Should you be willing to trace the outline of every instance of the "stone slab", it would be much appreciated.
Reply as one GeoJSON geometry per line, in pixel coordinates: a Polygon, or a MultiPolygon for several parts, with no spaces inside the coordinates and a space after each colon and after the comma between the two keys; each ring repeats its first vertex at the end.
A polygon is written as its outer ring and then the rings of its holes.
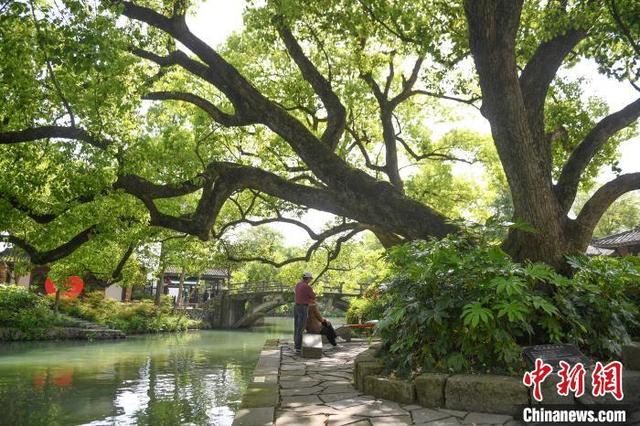
{"type": "Polygon", "coordinates": [[[297,396],[283,396],[281,399],[281,407],[302,406],[312,404],[320,404],[323,402],[315,395],[301,395],[297,396]]]}
{"type": "Polygon", "coordinates": [[[319,386],[313,386],[315,387],[304,388],[300,388],[282,389],[279,394],[284,397],[285,396],[308,395],[315,395],[319,394],[323,389],[319,386]]]}
{"type": "Polygon", "coordinates": [[[416,395],[416,399],[419,404],[424,407],[434,407],[436,408],[445,407],[445,386],[448,376],[447,374],[433,373],[426,373],[417,376],[414,380],[416,395]]]}
{"type": "Polygon", "coordinates": [[[288,412],[278,416],[275,423],[278,426],[300,426],[304,425],[313,426],[324,426],[326,423],[326,415],[314,415],[306,416],[296,413],[290,413],[288,412]]]}
{"type": "Polygon", "coordinates": [[[425,423],[415,423],[418,424],[432,426],[457,426],[462,424],[457,418],[453,417],[450,417],[443,419],[425,423]]]}
{"type": "Polygon", "coordinates": [[[405,415],[403,416],[376,417],[368,419],[373,426],[383,426],[408,425],[412,425],[411,416],[405,415]]]}
{"type": "Polygon", "coordinates": [[[357,390],[350,384],[344,384],[342,385],[328,386],[324,389],[323,394],[333,394],[340,393],[353,392],[357,390]]]}
{"type": "Polygon", "coordinates": [[[513,419],[513,417],[506,415],[492,414],[486,413],[470,412],[462,421],[463,424],[503,424],[508,421],[513,419]]]}
{"type": "Polygon", "coordinates": [[[232,424],[234,426],[253,426],[272,425],[273,423],[275,407],[259,407],[257,408],[246,408],[238,410],[232,424]]]}
{"type": "Polygon", "coordinates": [[[427,408],[421,408],[423,409],[412,410],[411,414],[415,423],[423,423],[432,422],[437,420],[441,420],[446,418],[451,417],[449,414],[427,408]]]}
{"type": "Polygon", "coordinates": [[[409,404],[415,401],[415,389],[414,384],[407,380],[378,377],[369,375],[364,378],[364,392],[375,396],[381,398],[405,404],[409,404]]]}
{"type": "Polygon", "coordinates": [[[251,383],[244,394],[240,408],[274,407],[278,404],[278,386],[275,384],[265,384],[251,383]]]}
{"type": "Polygon", "coordinates": [[[508,376],[486,375],[455,375],[448,378],[445,387],[445,398],[446,408],[457,410],[516,415],[520,412],[520,406],[529,404],[528,388],[517,378],[508,376]]]}
{"type": "Polygon", "coordinates": [[[347,399],[351,399],[357,397],[359,393],[353,392],[349,392],[351,393],[346,393],[324,394],[320,394],[319,396],[322,401],[326,403],[330,403],[332,402],[339,401],[347,399]]]}

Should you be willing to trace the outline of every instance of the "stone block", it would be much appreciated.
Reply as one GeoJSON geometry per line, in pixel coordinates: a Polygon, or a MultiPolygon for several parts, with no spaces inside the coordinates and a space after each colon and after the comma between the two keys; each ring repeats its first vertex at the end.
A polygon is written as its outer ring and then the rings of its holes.
{"type": "Polygon", "coordinates": [[[362,392],[364,391],[364,378],[367,376],[380,374],[384,368],[382,360],[375,359],[371,361],[362,361],[354,363],[355,367],[354,381],[357,388],[362,392]]]}
{"type": "Polygon", "coordinates": [[[341,326],[336,329],[335,330],[337,336],[346,341],[349,342],[351,341],[353,335],[352,331],[350,327],[345,327],[341,326]]]}
{"type": "Polygon", "coordinates": [[[623,369],[622,377],[623,387],[622,385],[624,397],[621,401],[616,400],[613,396],[609,394],[599,397],[592,396],[591,371],[589,371],[585,377],[585,394],[576,400],[583,405],[599,405],[604,404],[608,405],[615,404],[624,404],[632,407],[636,406],[640,406],[640,371],[623,369]]]}
{"type": "MultiPolygon", "coordinates": [[[[560,384],[561,378],[556,374],[558,373],[554,371],[541,383],[542,401],[538,402],[533,398],[533,387],[529,388],[530,401],[532,405],[536,405],[540,404],[544,405],[548,404],[555,405],[574,405],[575,401],[573,393],[571,392],[566,396],[559,395],[557,391],[557,384],[560,384]]],[[[585,385],[589,379],[588,375],[585,375],[585,385]]]]}
{"type": "Polygon", "coordinates": [[[436,408],[445,407],[445,386],[448,376],[447,374],[433,373],[426,373],[416,377],[414,381],[416,393],[416,399],[419,404],[424,407],[434,407],[436,408]]]}
{"type": "Polygon", "coordinates": [[[354,360],[354,362],[363,361],[373,361],[379,359],[375,357],[376,353],[376,350],[372,348],[368,348],[370,349],[365,350],[357,355],[354,360]]]}
{"type": "Polygon", "coordinates": [[[623,346],[622,353],[623,362],[625,370],[636,370],[640,371],[640,342],[634,342],[623,346]]]}
{"type": "Polygon", "coordinates": [[[490,375],[455,375],[448,378],[445,387],[445,403],[447,408],[458,410],[515,415],[520,412],[519,406],[529,404],[528,389],[518,378],[508,376],[490,375]]]}
{"type": "Polygon", "coordinates": [[[235,417],[232,426],[251,426],[272,425],[274,417],[274,407],[261,407],[257,408],[246,408],[238,410],[235,417]]]}
{"type": "Polygon", "coordinates": [[[414,384],[407,380],[379,377],[369,375],[364,378],[364,393],[375,396],[375,397],[393,401],[405,404],[409,404],[415,401],[415,389],[414,384]]]}
{"type": "Polygon", "coordinates": [[[321,358],[323,345],[322,344],[322,336],[319,334],[304,334],[302,344],[302,358],[321,358]]]}

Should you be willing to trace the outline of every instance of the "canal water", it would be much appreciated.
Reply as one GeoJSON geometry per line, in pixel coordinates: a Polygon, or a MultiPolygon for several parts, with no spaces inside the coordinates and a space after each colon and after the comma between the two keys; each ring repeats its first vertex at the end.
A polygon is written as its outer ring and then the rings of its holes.
{"type": "Polygon", "coordinates": [[[0,425],[156,425],[201,424],[226,425],[231,424],[256,364],[261,348],[267,338],[292,337],[293,320],[289,318],[267,318],[264,326],[242,331],[207,330],[173,334],[131,336],[122,341],[98,342],[52,342],[0,344],[0,425]]]}

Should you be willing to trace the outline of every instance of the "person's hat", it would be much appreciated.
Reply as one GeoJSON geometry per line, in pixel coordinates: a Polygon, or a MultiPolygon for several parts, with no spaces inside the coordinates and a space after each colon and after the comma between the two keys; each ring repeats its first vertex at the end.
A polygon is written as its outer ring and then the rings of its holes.
{"type": "Polygon", "coordinates": [[[302,276],[304,278],[312,278],[312,274],[309,272],[304,272],[302,276]]]}

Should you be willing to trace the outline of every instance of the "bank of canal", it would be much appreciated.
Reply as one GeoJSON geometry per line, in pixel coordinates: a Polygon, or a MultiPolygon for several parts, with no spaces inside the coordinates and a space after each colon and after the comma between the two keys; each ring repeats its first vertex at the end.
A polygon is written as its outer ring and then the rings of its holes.
{"type": "Polygon", "coordinates": [[[216,330],[141,336],[131,336],[121,341],[81,342],[37,342],[0,344],[0,424],[31,425],[71,425],[180,424],[184,423],[226,425],[231,424],[256,364],[261,349],[266,339],[292,337],[292,318],[268,318],[265,326],[243,331],[228,331],[216,330]]]}

